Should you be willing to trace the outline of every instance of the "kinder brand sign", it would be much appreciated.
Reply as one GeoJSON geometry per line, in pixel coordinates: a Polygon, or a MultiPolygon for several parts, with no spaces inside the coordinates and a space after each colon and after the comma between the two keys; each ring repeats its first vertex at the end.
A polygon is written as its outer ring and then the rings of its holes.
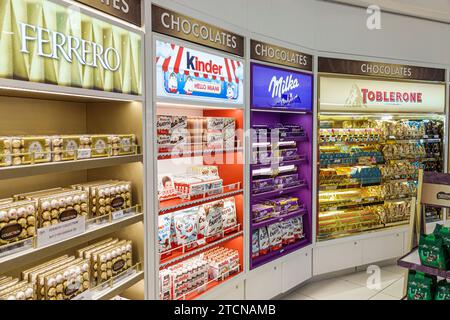
{"type": "Polygon", "coordinates": [[[251,65],[251,78],[252,84],[251,91],[251,104],[253,108],[268,108],[295,109],[312,110],[313,98],[313,76],[309,74],[253,63],[251,65]]]}
{"type": "Polygon", "coordinates": [[[406,82],[387,81],[375,80],[366,80],[347,78],[338,78],[321,76],[320,81],[320,111],[375,112],[409,112],[430,113],[428,112],[440,113],[444,112],[445,106],[445,84],[433,84],[406,82]]]}
{"type": "Polygon", "coordinates": [[[0,6],[0,16],[7,22],[0,25],[0,77],[74,87],[140,95],[142,90],[141,36],[135,33],[81,13],[75,6],[67,7],[45,0],[24,0],[18,1],[4,0],[5,5],[0,6]]]}
{"type": "Polygon", "coordinates": [[[243,104],[243,77],[244,67],[241,61],[236,60],[200,51],[175,44],[156,40],[156,74],[157,92],[159,96],[166,97],[201,100],[220,101],[230,103],[243,104]]]}

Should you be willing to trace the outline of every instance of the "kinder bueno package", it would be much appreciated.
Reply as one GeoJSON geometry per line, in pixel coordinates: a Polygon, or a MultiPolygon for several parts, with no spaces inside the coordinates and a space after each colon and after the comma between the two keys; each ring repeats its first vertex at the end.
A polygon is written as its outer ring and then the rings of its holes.
{"type": "Polygon", "coordinates": [[[252,253],[252,258],[254,258],[258,257],[260,253],[259,240],[259,230],[253,230],[252,235],[252,250],[251,255],[252,253]]]}
{"type": "Polygon", "coordinates": [[[268,254],[270,251],[270,243],[268,231],[266,227],[264,227],[259,229],[259,254],[262,255],[268,254]]]}
{"type": "MultiPolygon", "coordinates": [[[[222,213],[223,221],[223,229],[228,230],[226,229],[231,229],[237,225],[236,209],[235,200],[232,196],[223,200],[223,209],[222,213]]],[[[228,231],[232,231],[234,230],[230,230],[228,231]]]]}
{"type": "Polygon", "coordinates": [[[167,175],[158,175],[158,200],[162,201],[172,199],[177,197],[177,192],[174,185],[173,178],[170,174],[165,174],[167,175]]]}
{"type": "Polygon", "coordinates": [[[294,235],[295,240],[303,239],[305,237],[304,233],[303,224],[303,217],[300,216],[300,217],[290,219],[290,221],[293,225],[293,229],[294,235]]]}
{"type": "Polygon", "coordinates": [[[253,193],[260,193],[273,191],[276,189],[275,182],[273,178],[268,178],[264,179],[252,180],[252,187],[253,193]]]}
{"type": "Polygon", "coordinates": [[[282,241],[283,239],[283,232],[280,223],[275,223],[268,226],[267,229],[269,237],[270,249],[272,251],[276,251],[281,249],[283,245],[282,241]]]}
{"type": "Polygon", "coordinates": [[[282,236],[282,241],[283,245],[287,245],[292,243],[295,242],[294,231],[294,226],[292,222],[288,220],[289,221],[285,221],[281,222],[282,236]]]}
{"type": "Polygon", "coordinates": [[[158,134],[157,137],[158,152],[162,153],[165,152],[170,152],[171,148],[172,148],[171,143],[171,135],[169,134],[158,134]]]}
{"type": "Polygon", "coordinates": [[[258,222],[272,217],[273,215],[274,217],[274,206],[270,205],[262,204],[254,204],[256,205],[252,205],[252,217],[254,222],[258,222]]]}
{"type": "Polygon", "coordinates": [[[171,249],[171,228],[172,218],[170,212],[169,214],[165,214],[158,217],[158,227],[159,249],[159,253],[162,253],[171,249]]]}
{"type": "Polygon", "coordinates": [[[187,209],[174,214],[174,221],[177,240],[178,245],[185,245],[189,248],[197,246],[197,242],[198,236],[197,231],[198,221],[197,212],[191,209],[187,209]]]}
{"type": "Polygon", "coordinates": [[[227,150],[231,150],[235,148],[236,125],[235,120],[234,118],[223,118],[224,122],[224,128],[223,132],[224,138],[224,149],[227,150]]]}
{"type": "Polygon", "coordinates": [[[193,166],[188,169],[188,173],[190,173],[198,175],[215,176],[219,176],[218,169],[218,167],[216,166],[193,166]]]}
{"type": "MultiPolygon", "coordinates": [[[[224,208],[224,202],[223,200],[205,204],[203,206],[205,210],[206,218],[206,222],[205,237],[211,238],[211,237],[215,239],[222,236],[223,230],[223,215],[222,215],[224,208]]],[[[214,239],[209,239],[212,240],[214,239]]]]}
{"type": "Polygon", "coordinates": [[[224,118],[216,117],[207,117],[204,122],[204,129],[208,130],[209,131],[223,131],[224,129],[224,118]]]}
{"type": "Polygon", "coordinates": [[[165,135],[170,135],[171,131],[172,116],[157,115],[157,124],[156,122],[157,129],[157,134],[160,135],[160,134],[165,135]]]}
{"type": "Polygon", "coordinates": [[[222,131],[218,132],[214,132],[206,131],[204,137],[205,147],[208,149],[223,149],[224,147],[224,135],[222,131]]]}
{"type": "Polygon", "coordinates": [[[209,195],[218,194],[222,192],[222,188],[223,180],[216,176],[210,176],[187,174],[177,175],[173,177],[174,185],[175,189],[180,197],[184,199],[192,199],[201,198],[209,195]]]}
{"type": "Polygon", "coordinates": [[[204,238],[206,234],[207,225],[206,216],[206,211],[203,205],[198,207],[198,228],[197,226],[198,234],[199,238],[204,238]]]}

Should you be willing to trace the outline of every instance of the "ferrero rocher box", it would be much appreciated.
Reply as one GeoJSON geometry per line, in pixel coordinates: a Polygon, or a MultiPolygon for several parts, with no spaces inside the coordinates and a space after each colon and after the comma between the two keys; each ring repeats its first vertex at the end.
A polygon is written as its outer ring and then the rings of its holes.
{"type": "Polygon", "coordinates": [[[0,15],[2,23],[0,23],[0,77],[72,87],[138,95],[142,95],[142,40],[140,34],[128,30],[80,12],[75,6],[64,5],[47,0],[1,0],[0,5],[0,15]]]}

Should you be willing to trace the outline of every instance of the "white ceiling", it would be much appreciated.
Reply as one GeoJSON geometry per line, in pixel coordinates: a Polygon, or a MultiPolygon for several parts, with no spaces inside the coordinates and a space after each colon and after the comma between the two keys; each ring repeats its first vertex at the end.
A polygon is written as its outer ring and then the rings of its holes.
{"type": "Polygon", "coordinates": [[[363,7],[367,7],[374,4],[380,6],[381,10],[391,12],[438,21],[448,23],[450,23],[450,0],[324,0],[326,1],[344,3],[363,7]]]}

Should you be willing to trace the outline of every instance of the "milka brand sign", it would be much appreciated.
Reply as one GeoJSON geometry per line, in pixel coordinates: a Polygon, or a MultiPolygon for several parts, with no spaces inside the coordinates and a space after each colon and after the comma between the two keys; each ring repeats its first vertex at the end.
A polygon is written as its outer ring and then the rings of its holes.
{"type": "Polygon", "coordinates": [[[31,53],[29,47],[35,43],[37,46],[37,55],[45,58],[56,59],[64,58],[68,62],[72,63],[75,58],[81,65],[97,68],[100,64],[105,69],[111,71],[117,71],[121,65],[121,58],[118,50],[112,47],[105,48],[100,44],[77,37],[66,35],[62,33],[37,26],[20,22],[21,48],[20,52],[28,54],[31,53]]]}
{"type": "Polygon", "coordinates": [[[426,113],[433,112],[439,113],[444,112],[445,106],[445,84],[434,84],[407,82],[372,80],[366,80],[350,78],[340,78],[320,76],[320,111],[375,112],[422,112],[426,113]]]}
{"type": "Polygon", "coordinates": [[[313,98],[313,76],[309,74],[273,67],[252,63],[251,68],[251,78],[252,84],[251,91],[251,106],[254,108],[270,108],[295,109],[312,110],[313,98]]]}

